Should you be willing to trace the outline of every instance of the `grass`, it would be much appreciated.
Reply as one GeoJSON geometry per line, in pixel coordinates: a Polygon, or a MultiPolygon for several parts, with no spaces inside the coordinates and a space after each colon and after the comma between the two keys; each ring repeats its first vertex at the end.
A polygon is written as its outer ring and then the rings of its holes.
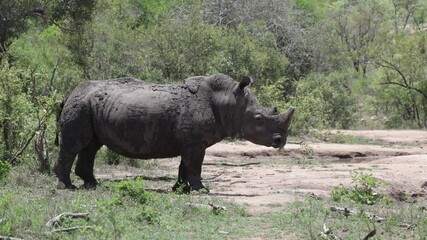
{"type": "Polygon", "coordinates": [[[222,239],[226,237],[238,238],[252,236],[259,236],[263,237],[263,233],[252,227],[265,228],[264,222],[258,222],[257,218],[247,213],[244,207],[206,195],[180,195],[172,193],[163,193],[147,192],[137,180],[111,184],[105,184],[92,191],[82,190],[71,191],[54,189],[55,179],[50,176],[35,174],[23,167],[13,168],[9,177],[1,182],[0,199],[0,235],[17,237],[27,239],[189,239],[222,239]],[[54,228],[44,226],[48,220],[64,212],[88,212],[90,220],[69,220],[64,222],[62,227],[89,226],[87,229],[68,232],[51,233],[54,228]],[[209,202],[226,207],[227,211],[216,214],[210,209],[194,209],[188,206],[189,203],[208,205],[209,202]]]}
{"type": "Polygon", "coordinates": [[[383,145],[387,144],[383,140],[365,137],[348,135],[343,133],[339,132],[334,133],[329,131],[315,131],[317,132],[312,132],[312,137],[313,137],[324,142],[336,143],[343,144],[352,144],[371,145],[383,145]]]}
{"type": "Polygon", "coordinates": [[[273,229],[279,229],[283,232],[290,232],[298,237],[294,239],[322,239],[319,235],[325,224],[337,236],[343,239],[362,239],[375,228],[377,233],[373,239],[426,239],[427,233],[427,213],[420,206],[414,205],[396,203],[392,205],[381,204],[370,206],[348,202],[340,202],[339,204],[330,200],[323,200],[305,199],[307,200],[294,202],[288,207],[288,211],[277,211],[265,214],[261,217],[272,219],[273,223],[273,229]],[[347,207],[357,211],[361,214],[345,216],[341,213],[331,211],[330,206],[336,206],[347,207]],[[378,215],[387,219],[386,221],[379,223],[366,217],[366,212],[378,215]]]}
{"type": "Polygon", "coordinates": [[[38,174],[24,166],[13,168],[8,177],[0,181],[0,235],[17,237],[25,239],[235,239],[253,237],[265,239],[321,239],[320,234],[324,224],[336,235],[344,239],[361,239],[374,228],[378,231],[373,239],[427,239],[427,212],[420,205],[404,203],[364,205],[344,200],[336,203],[330,199],[318,200],[310,198],[297,202],[270,205],[272,212],[251,214],[246,211],[248,206],[240,205],[211,196],[198,194],[180,195],[172,193],[159,193],[146,191],[142,180],[135,180],[116,183],[105,183],[93,191],[81,190],[72,191],[55,189],[55,177],[38,174]],[[89,220],[75,219],[66,219],[59,228],[81,226],[88,226],[89,228],[67,232],[51,233],[56,228],[44,226],[48,220],[64,212],[89,212],[89,220]],[[330,211],[330,206],[348,207],[362,213],[346,217],[342,214],[330,211]],[[190,206],[199,204],[208,205],[208,203],[226,207],[227,211],[216,213],[208,208],[195,208],[190,206]],[[388,219],[384,222],[378,223],[365,217],[364,212],[372,213],[388,219]]]}

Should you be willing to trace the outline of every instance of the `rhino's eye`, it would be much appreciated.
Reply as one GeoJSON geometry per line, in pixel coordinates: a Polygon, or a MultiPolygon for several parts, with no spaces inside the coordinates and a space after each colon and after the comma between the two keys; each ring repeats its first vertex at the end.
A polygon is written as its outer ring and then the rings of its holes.
{"type": "Polygon", "coordinates": [[[273,107],[273,111],[272,109],[273,114],[278,114],[278,112],[277,107],[273,107]]]}

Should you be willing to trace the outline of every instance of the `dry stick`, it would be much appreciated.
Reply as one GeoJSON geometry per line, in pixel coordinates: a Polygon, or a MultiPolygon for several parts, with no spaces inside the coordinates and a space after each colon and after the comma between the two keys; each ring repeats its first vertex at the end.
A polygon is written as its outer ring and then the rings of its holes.
{"type": "Polygon", "coordinates": [[[344,214],[346,216],[352,215],[356,214],[356,212],[347,208],[346,208],[331,206],[330,209],[331,211],[340,212],[344,214]]]}
{"type": "Polygon", "coordinates": [[[5,240],[24,240],[20,238],[11,237],[7,236],[0,236],[0,239],[5,240]]]}
{"type": "Polygon", "coordinates": [[[234,181],[236,182],[231,182],[230,185],[236,184],[239,183],[245,183],[248,181],[234,181]]]}
{"type": "Polygon", "coordinates": [[[13,164],[17,159],[26,149],[36,134],[38,130],[48,119],[51,114],[52,114],[53,110],[52,110],[44,117],[46,118],[41,121],[40,121],[37,127],[30,136],[27,140],[23,141],[20,145],[22,146],[21,149],[16,152],[8,161],[9,163],[13,164]]]}
{"type": "Polygon", "coordinates": [[[323,226],[323,231],[319,234],[324,238],[328,239],[332,238],[334,240],[341,240],[341,238],[335,235],[326,225],[325,223],[323,226]]]}
{"type": "Polygon", "coordinates": [[[376,229],[372,230],[372,231],[368,233],[369,234],[362,239],[363,240],[367,240],[375,235],[376,235],[376,229]]]}
{"type": "Polygon", "coordinates": [[[405,228],[408,230],[410,230],[417,226],[417,224],[413,223],[414,224],[403,223],[398,225],[400,226],[398,227],[405,228]]]}
{"type": "Polygon", "coordinates": [[[64,228],[53,230],[47,233],[67,232],[77,230],[91,229],[94,227],[88,226],[78,226],[74,227],[64,228]]]}
{"type": "Polygon", "coordinates": [[[89,220],[89,216],[88,218],[89,213],[77,213],[68,212],[60,214],[59,215],[53,218],[46,223],[46,226],[49,227],[55,226],[59,226],[62,221],[66,218],[68,217],[73,218],[82,218],[86,220],[89,220]]]}
{"type": "Polygon", "coordinates": [[[258,165],[261,163],[259,162],[254,162],[250,163],[237,164],[231,163],[205,163],[202,165],[206,165],[223,166],[231,166],[236,167],[245,166],[254,165],[258,165]]]}
{"type": "MultiPolygon", "coordinates": [[[[331,206],[330,209],[331,211],[340,212],[344,214],[346,216],[353,215],[357,214],[357,212],[353,210],[346,208],[331,206]]],[[[370,219],[376,221],[374,222],[382,223],[380,222],[386,221],[386,219],[376,215],[375,214],[365,213],[366,217],[370,219]]]]}
{"type": "Polygon", "coordinates": [[[212,177],[208,178],[204,178],[203,180],[208,181],[214,180],[215,179],[224,174],[222,173],[220,173],[212,177]]]}

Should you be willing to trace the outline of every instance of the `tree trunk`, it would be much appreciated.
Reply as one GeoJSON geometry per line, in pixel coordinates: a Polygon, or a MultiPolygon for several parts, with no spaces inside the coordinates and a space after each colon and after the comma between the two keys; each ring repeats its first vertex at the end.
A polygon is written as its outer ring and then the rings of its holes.
{"type": "Polygon", "coordinates": [[[50,174],[51,170],[51,168],[49,160],[49,154],[48,150],[47,141],[45,137],[46,126],[47,125],[43,123],[38,130],[39,132],[38,137],[35,141],[35,151],[37,155],[37,159],[39,164],[39,171],[42,173],[50,174]]]}

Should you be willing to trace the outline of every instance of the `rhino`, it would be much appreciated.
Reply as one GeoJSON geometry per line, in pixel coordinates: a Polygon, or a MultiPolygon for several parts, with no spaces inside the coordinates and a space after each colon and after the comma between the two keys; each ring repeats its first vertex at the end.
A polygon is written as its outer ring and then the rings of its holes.
{"type": "Polygon", "coordinates": [[[256,144],[278,148],[284,148],[289,128],[295,108],[290,108],[284,113],[279,113],[277,108],[266,108],[260,105],[250,88],[253,81],[251,77],[242,77],[239,82],[224,74],[191,77],[178,84],[154,84],[129,77],[107,80],[86,82],[76,87],[65,101],[60,116],[60,127],[61,137],[59,154],[54,170],[58,179],[58,188],[77,188],[71,183],[70,174],[74,159],[78,155],[75,172],[84,182],[83,188],[95,188],[97,184],[93,171],[95,154],[104,145],[115,152],[126,157],[144,159],[181,157],[177,181],[173,187],[174,192],[180,187],[187,191],[205,189],[201,177],[202,165],[207,148],[227,137],[239,136],[256,144]]]}

